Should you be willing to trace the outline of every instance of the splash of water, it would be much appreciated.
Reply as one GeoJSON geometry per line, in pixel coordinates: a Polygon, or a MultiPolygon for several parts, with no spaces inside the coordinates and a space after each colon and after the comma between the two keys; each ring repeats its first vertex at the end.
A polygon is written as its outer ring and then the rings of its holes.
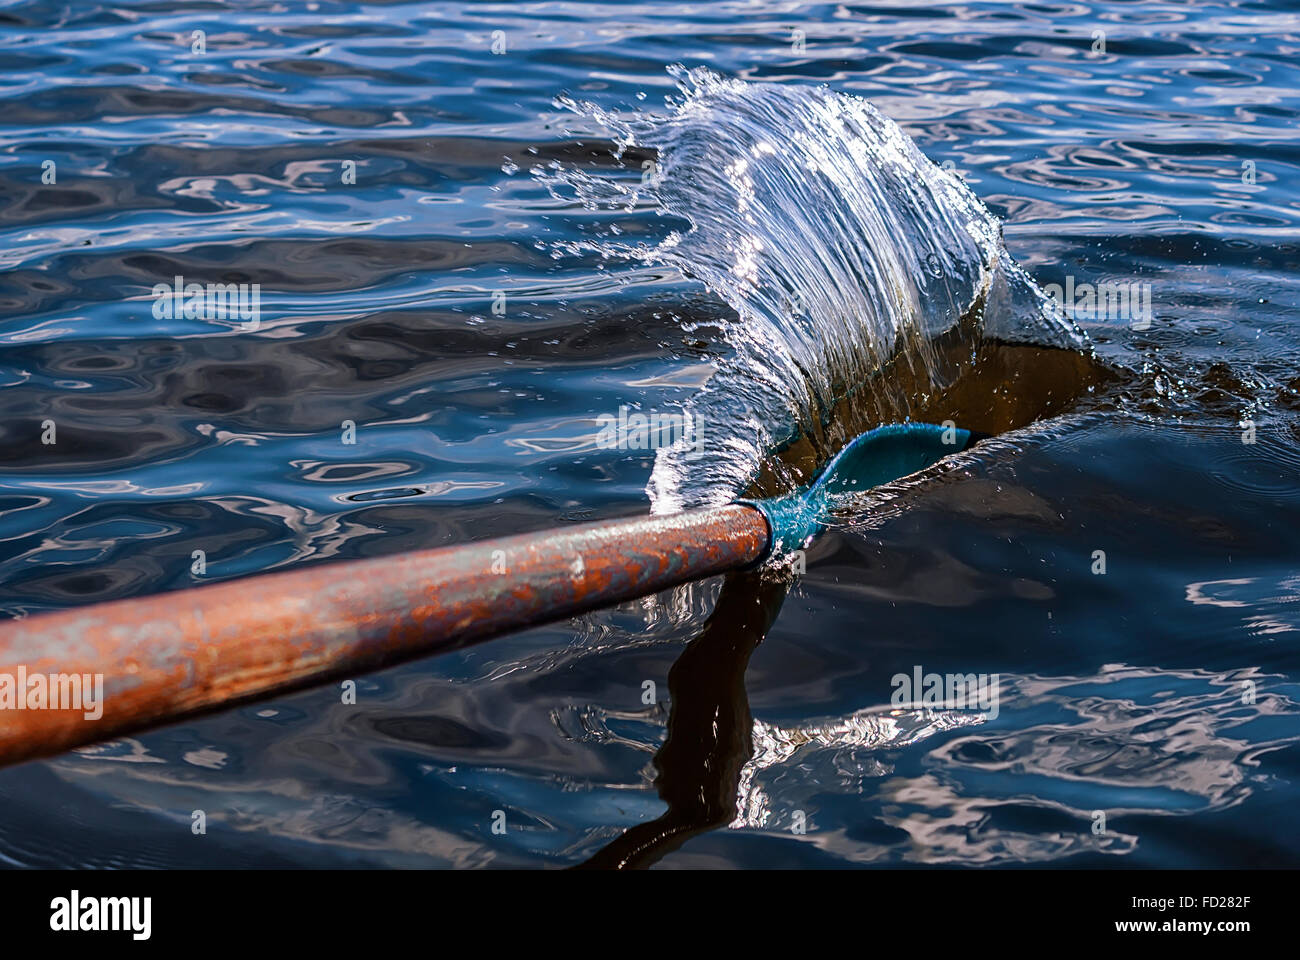
{"type": "Polygon", "coordinates": [[[916,385],[941,385],[952,357],[969,358],[980,337],[1075,346],[1083,341],[1004,251],[999,224],[958,177],[929,161],[897,125],[864,100],[821,88],[746,83],[699,69],[672,68],[682,95],[669,98],[667,115],[617,114],[562,98],[558,103],[611,132],[626,176],[553,166],[533,170],[558,199],[576,198],[590,209],[651,209],[687,224],[654,242],[632,243],[611,238],[559,244],[560,249],[670,266],[705,285],[736,311],[724,330],[730,350],[712,379],[686,406],[704,429],[702,458],[696,437],[659,451],[647,491],[657,513],[728,500],[754,479],[770,451],[805,436],[822,459],[843,444],[847,432],[910,416],[916,385]]]}

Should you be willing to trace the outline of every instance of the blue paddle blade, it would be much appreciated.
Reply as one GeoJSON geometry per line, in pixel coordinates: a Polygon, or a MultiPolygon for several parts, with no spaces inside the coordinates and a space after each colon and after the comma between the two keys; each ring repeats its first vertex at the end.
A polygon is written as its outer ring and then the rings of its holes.
{"type": "Polygon", "coordinates": [[[837,497],[854,492],[864,492],[876,486],[908,476],[932,465],[948,455],[966,448],[977,438],[970,431],[956,427],[917,423],[885,425],[860,435],[843,448],[808,486],[783,496],[759,501],[741,501],[757,508],[764,513],[772,533],[767,555],[800,548],[824,526],[837,497]]]}

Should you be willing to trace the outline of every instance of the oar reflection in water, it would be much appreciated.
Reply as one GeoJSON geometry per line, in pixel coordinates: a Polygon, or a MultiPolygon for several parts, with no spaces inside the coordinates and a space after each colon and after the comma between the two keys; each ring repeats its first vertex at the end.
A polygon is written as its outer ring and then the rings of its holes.
{"type": "Polygon", "coordinates": [[[726,824],[735,818],[740,775],[753,754],[753,723],[744,682],[750,656],[775,621],[790,586],[789,579],[754,571],[727,575],[713,612],[698,635],[687,647],[669,672],[670,711],[667,737],[654,758],[657,792],[669,808],[658,818],[630,828],[580,866],[585,868],[624,869],[649,866],[694,836],[726,824]]]}
{"type": "MultiPolygon", "coordinates": [[[[578,869],[631,869],[649,867],[694,836],[730,824],[737,817],[742,773],[754,754],[754,729],[744,677],[752,653],[771,628],[792,585],[792,574],[782,577],[770,570],[728,574],[713,612],[669,672],[670,709],[666,740],[654,757],[655,787],[668,809],[656,819],[631,827],[580,865],[578,869]]],[[[955,420],[977,428],[976,436],[1001,434],[1069,409],[1109,375],[1085,353],[987,342],[947,386],[916,405],[920,420],[955,420]]],[[[785,461],[814,458],[805,440],[782,453],[785,461]]],[[[894,381],[912,389],[905,370],[894,370],[894,381]]],[[[918,388],[908,395],[925,396],[918,388]]]]}

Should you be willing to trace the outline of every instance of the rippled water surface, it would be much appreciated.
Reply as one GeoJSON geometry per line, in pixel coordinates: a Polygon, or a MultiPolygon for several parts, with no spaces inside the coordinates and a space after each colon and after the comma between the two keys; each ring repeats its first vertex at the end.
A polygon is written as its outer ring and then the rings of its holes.
{"type": "Polygon", "coordinates": [[[197,550],[211,580],[776,491],[798,481],[855,433],[884,419],[950,419],[999,436],[923,475],[861,497],[807,553],[806,570],[739,574],[357,679],[355,706],[332,685],[0,772],[0,862],[29,865],[744,866],[892,865],[1270,866],[1300,863],[1300,482],[1300,93],[1300,11],[1285,3],[669,3],[0,3],[0,610],[9,617],[192,586],[197,550]],[[602,449],[595,424],[620,409],[691,413],[704,425],[703,451],[602,449]],[[158,316],[153,289],[174,279],[260,285],[258,321],[158,316]],[[997,711],[894,702],[894,676],[916,672],[998,675],[997,711]],[[1150,312],[1091,310],[1077,291],[1101,283],[1149,292],[1150,312]]]}

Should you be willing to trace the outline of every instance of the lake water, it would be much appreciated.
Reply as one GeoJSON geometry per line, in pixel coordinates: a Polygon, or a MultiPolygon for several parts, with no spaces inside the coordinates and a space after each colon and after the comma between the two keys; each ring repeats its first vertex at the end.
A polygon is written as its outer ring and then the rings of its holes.
{"type": "Polygon", "coordinates": [[[1300,279],[1300,13],[1279,3],[894,3],[887,4],[681,3],[2,3],[0,18],[0,614],[19,616],[318,562],[378,555],[789,488],[855,433],[888,418],[945,419],[999,435],[924,475],[865,496],[806,551],[806,569],[740,574],[359,678],[355,705],[334,684],[0,772],[0,863],[46,866],[1123,866],[1293,866],[1300,861],[1300,279]],[[623,409],[697,416],[707,452],[601,447],[595,424],[623,409]],[[897,696],[913,678],[979,676],[997,699],[979,710],[897,696]],[[175,311],[157,287],[185,283],[246,285],[245,314],[175,311]]]}

